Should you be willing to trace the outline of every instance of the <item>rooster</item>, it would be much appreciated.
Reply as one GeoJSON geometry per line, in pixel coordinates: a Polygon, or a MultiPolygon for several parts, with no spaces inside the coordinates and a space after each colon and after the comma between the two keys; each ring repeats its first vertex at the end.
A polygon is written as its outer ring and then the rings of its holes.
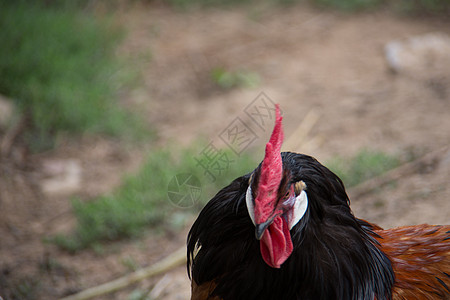
{"type": "Polygon", "coordinates": [[[282,118],[277,104],[275,126],[265,150],[265,156],[261,164],[252,172],[236,179],[216,194],[201,211],[188,234],[187,247],[187,265],[189,277],[192,281],[191,300],[281,299],[285,300],[356,299],[380,300],[389,299],[450,299],[450,226],[419,225],[385,230],[353,216],[343,182],[335,174],[310,156],[288,152],[279,153],[283,140],[282,118]]]}

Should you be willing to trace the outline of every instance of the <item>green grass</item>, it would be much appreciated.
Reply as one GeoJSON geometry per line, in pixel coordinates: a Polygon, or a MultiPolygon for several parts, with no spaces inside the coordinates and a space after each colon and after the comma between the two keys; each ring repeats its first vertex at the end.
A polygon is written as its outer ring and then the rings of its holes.
{"type": "Polygon", "coordinates": [[[253,170],[258,165],[250,155],[244,155],[238,157],[228,150],[223,150],[233,161],[230,165],[228,170],[223,172],[214,182],[204,174],[204,170],[198,165],[195,158],[199,158],[199,152],[192,149],[183,150],[179,153],[174,153],[169,149],[161,149],[152,152],[137,174],[127,176],[120,187],[110,195],[106,195],[89,201],[83,201],[79,199],[73,201],[73,209],[77,222],[75,230],[71,235],[57,235],[50,240],[66,250],[73,252],[92,246],[105,241],[110,241],[139,236],[148,228],[162,229],[171,227],[175,229],[184,224],[182,219],[191,214],[197,212],[220,189],[228,184],[235,178],[253,170]],[[198,178],[202,191],[200,198],[192,207],[185,208],[174,205],[168,198],[168,186],[171,179],[176,175],[181,173],[189,173],[198,178]]]}
{"type": "MultiPolygon", "coordinates": [[[[309,3],[320,8],[326,8],[349,12],[365,10],[374,10],[381,7],[400,12],[404,14],[413,15],[421,14],[422,15],[441,16],[448,17],[450,12],[450,0],[396,0],[392,1],[380,0],[265,0],[263,3],[279,5],[291,5],[299,3],[309,3]]],[[[203,7],[220,6],[218,7],[235,6],[241,4],[256,6],[261,4],[261,1],[250,0],[238,1],[234,0],[230,1],[222,0],[164,0],[169,4],[175,7],[186,9],[194,7],[203,7]]]]}
{"type": "MultiPolygon", "coordinates": [[[[372,8],[383,3],[383,0],[266,0],[265,3],[279,5],[289,5],[299,3],[311,3],[320,7],[327,7],[341,10],[350,11],[372,8]]],[[[176,7],[185,8],[198,7],[221,6],[228,6],[240,4],[245,4],[256,5],[261,4],[260,2],[253,0],[238,1],[234,0],[233,1],[217,0],[165,0],[170,4],[176,7]]]]}
{"type": "Polygon", "coordinates": [[[80,134],[85,133],[103,133],[113,135],[136,133],[143,129],[137,118],[126,112],[117,105],[118,94],[131,79],[135,78],[136,72],[127,69],[124,62],[116,56],[116,49],[124,35],[124,31],[105,18],[92,15],[82,10],[50,7],[39,5],[37,0],[27,4],[21,1],[12,4],[8,1],[0,1],[0,93],[10,97],[28,121],[30,139],[36,143],[39,149],[39,142],[54,138],[60,133],[80,134]]]}
{"type": "Polygon", "coordinates": [[[450,0],[398,0],[394,1],[393,5],[396,10],[409,15],[423,15],[440,16],[448,18],[450,17],[450,0]]]}
{"type": "Polygon", "coordinates": [[[389,154],[379,151],[363,149],[357,153],[354,157],[346,158],[338,156],[328,161],[325,165],[342,179],[346,187],[354,186],[369,179],[380,175],[387,171],[400,165],[401,160],[398,156],[389,154]]]}
{"type": "Polygon", "coordinates": [[[313,3],[322,7],[327,7],[336,9],[344,11],[351,11],[371,9],[375,8],[383,3],[383,0],[312,0],[313,3]]]}

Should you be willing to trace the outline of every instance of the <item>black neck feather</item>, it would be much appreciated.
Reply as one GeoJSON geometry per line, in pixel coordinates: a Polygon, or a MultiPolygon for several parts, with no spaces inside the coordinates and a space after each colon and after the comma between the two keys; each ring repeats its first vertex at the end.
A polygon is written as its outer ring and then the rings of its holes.
{"type": "Polygon", "coordinates": [[[224,299],[333,299],[391,299],[391,290],[394,279],[391,263],[384,253],[378,248],[370,225],[354,217],[350,209],[348,198],[341,180],[334,174],[311,157],[292,153],[282,153],[283,169],[290,169],[293,182],[302,180],[306,183],[309,205],[306,214],[290,232],[294,247],[293,253],[279,269],[274,269],[265,264],[260,254],[259,241],[255,239],[254,227],[248,215],[245,202],[245,194],[248,184],[249,174],[239,178],[223,189],[207,204],[192,227],[188,237],[188,273],[198,285],[214,280],[217,285],[213,293],[224,299]],[[197,255],[193,258],[196,245],[202,245],[197,255]]]}

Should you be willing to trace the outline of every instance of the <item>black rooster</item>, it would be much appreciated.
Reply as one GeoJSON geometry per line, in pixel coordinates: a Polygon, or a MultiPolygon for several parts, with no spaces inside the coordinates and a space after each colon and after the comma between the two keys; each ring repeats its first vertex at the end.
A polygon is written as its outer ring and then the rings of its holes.
{"type": "Polygon", "coordinates": [[[264,160],[254,171],[237,179],[217,193],[203,209],[189,232],[187,245],[188,257],[188,272],[192,280],[192,300],[213,299],[300,299],[304,300],[335,299],[449,299],[450,263],[449,259],[450,241],[449,227],[431,226],[427,225],[408,237],[401,231],[386,231],[354,216],[349,206],[349,200],[342,182],[337,176],[310,156],[287,152],[280,153],[283,133],[278,105],[275,129],[267,146],[264,160]],[[432,244],[422,255],[434,260],[430,278],[417,278],[417,270],[431,265],[425,260],[415,258],[423,247],[423,235],[432,244]],[[429,289],[421,294],[418,282],[430,279],[429,289]],[[441,247],[434,251],[433,244],[437,244],[441,247]],[[397,271],[401,274],[400,279],[395,279],[397,271]],[[396,251],[407,244],[403,252],[396,251]]]}

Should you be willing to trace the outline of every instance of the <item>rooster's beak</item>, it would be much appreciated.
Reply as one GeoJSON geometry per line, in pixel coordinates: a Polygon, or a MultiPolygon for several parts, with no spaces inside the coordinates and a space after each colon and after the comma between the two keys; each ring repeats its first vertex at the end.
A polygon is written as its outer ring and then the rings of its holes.
{"type": "Polygon", "coordinates": [[[262,237],[266,229],[272,224],[273,220],[272,218],[261,224],[256,224],[255,227],[255,235],[257,240],[261,240],[262,237]]]}

